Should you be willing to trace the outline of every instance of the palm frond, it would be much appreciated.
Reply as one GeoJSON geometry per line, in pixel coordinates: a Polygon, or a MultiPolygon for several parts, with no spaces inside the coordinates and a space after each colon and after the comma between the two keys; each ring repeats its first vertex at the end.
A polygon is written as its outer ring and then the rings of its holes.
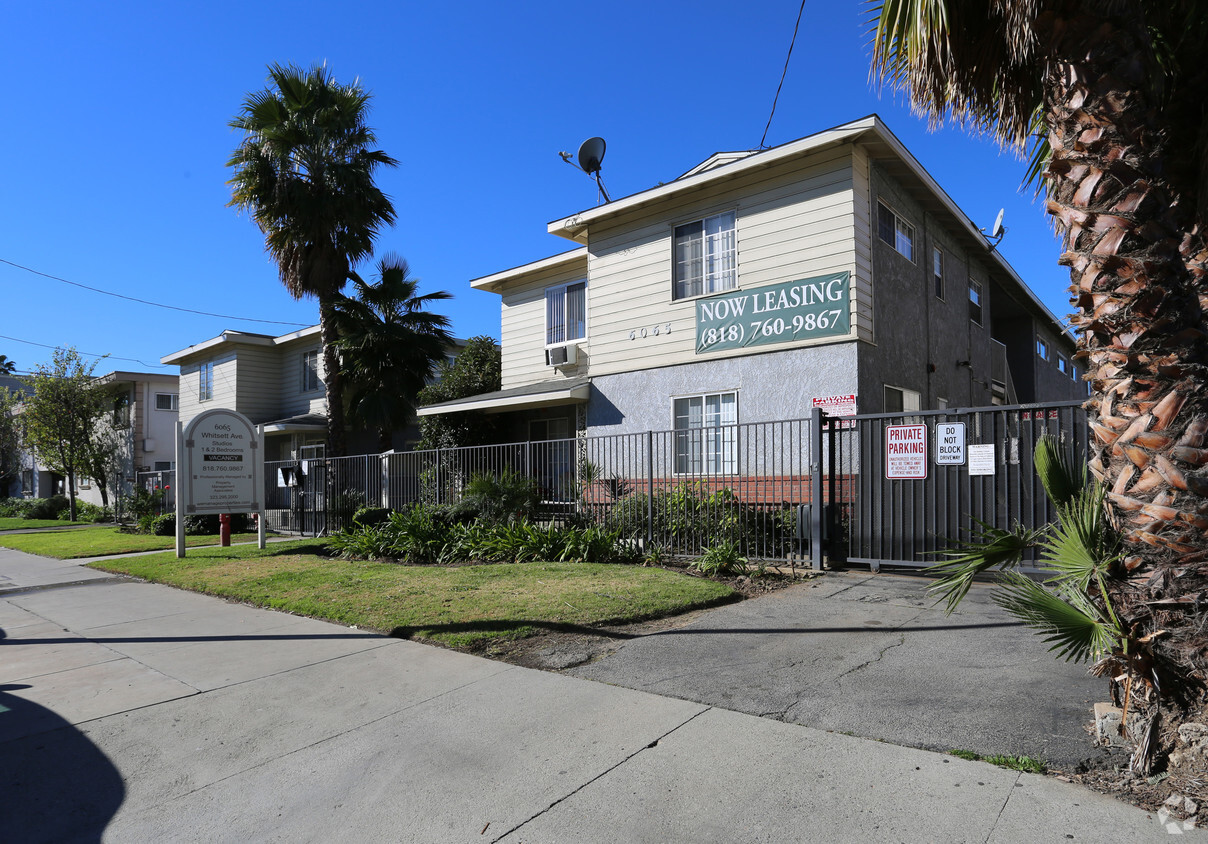
{"type": "Polygon", "coordinates": [[[937,581],[928,587],[928,591],[939,595],[938,600],[946,603],[946,613],[951,614],[966,595],[977,576],[993,569],[1004,572],[1019,566],[1025,552],[1036,547],[1042,535],[1042,530],[1028,530],[1017,524],[1012,530],[1005,530],[975,519],[980,528],[968,542],[959,543],[953,550],[943,553],[951,559],[926,568],[925,572],[938,576],[937,581]]]}
{"type": "Polygon", "coordinates": [[[1068,582],[1085,591],[1095,575],[1105,575],[1118,558],[1118,539],[1107,520],[1104,503],[1105,493],[1102,487],[1088,485],[1072,500],[1058,508],[1058,521],[1052,525],[1044,540],[1042,558],[1047,567],[1054,572],[1053,582],[1068,582]]]}
{"type": "Polygon", "coordinates": [[[1074,467],[1073,461],[1062,451],[1055,438],[1045,433],[1038,439],[1034,451],[1035,472],[1041,481],[1050,500],[1059,508],[1067,505],[1081,494],[1088,484],[1086,468],[1084,463],[1080,471],[1074,467]]]}
{"type": "Polygon", "coordinates": [[[1069,661],[1083,662],[1109,652],[1122,638],[1122,631],[1081,591],[1069,583],[1051,590],[1017,572],[1004,573],[1000,587],[1002,592],[995,596],[996,603],[1027,626],[1037,630],[1057,656],[1069,661]]]}

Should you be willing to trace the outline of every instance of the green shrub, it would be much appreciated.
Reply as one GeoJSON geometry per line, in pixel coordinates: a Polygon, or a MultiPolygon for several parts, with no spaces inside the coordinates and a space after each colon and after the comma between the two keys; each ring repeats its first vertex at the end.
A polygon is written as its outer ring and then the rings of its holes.
{"type": "Polygon", "coordinates": [[[478,520],[491,524],[497,524],[535,517],[540,500],[536,479],[506,468],[501,475],[474,475],[465,486],[461,500],[456,509],[461,512],[472,511],[478,520]]]}
{"type": "Polygon", "coordinates": [[[366,527],[385,523],[389,521],[390,516],[393,511],[389,508],[383,507],[375,507],[363,506],[356,511],[352,520],[354,525],[366,527]]]}
{"type": "Polygon", "coordinates": [[[357,526],[335,535],[330,539],[329,548],[342,558],[354,560],[391,558],[396,556],[395,539],[387,524],[357,526]]]}
{"type": "MultiPolygon", "coordinates": [[[[186,535],[213,535],[220,533],[220,518],[218,514],[187,515],[184,522],[186,535]]],[[[231,533],[244,533],[248,528],[249,518],[247,513],[231,513],[230,517],[231,533]]]]}
{"type": "MultiPolygon", "coordinates": [[[[93,523],[103,521],[107,521],[113,518],[112,510],[108,508],[88,502],[77,502],[77,521],[93,523]]],[[[60,519],[69,519],[69,509],[65,509],[59,516],[60,519]]]]}
{"type": "Polygon", "coordinates": [[[141,487],[137,487],[128,503],[129,512],[142,523],[142,517],[150,515],[158,515],[163,506],[164,492],[158,489],[150,491],[141,487]]]}
{"type": "Polygon", "coordinates": [[[735,542],[724,541],[708,548],[700,558],[690,564],[690,567],[706,575],[711,576],[741,575],[747,573],[749,569],[749,562],[747,558],[741,555],[739,547],[735,542]]]}
{"type": "Polygon", "coordinates": [[[65,495],[55,495],[45,499],[31,499],[26,507],[23,517],[27,519],[52,520],[60,518],[60,514],[69,509],[70,503],[65,495]]]}
{"type": "Polygon", "coordinates": [[[175,514],[170,513],[166,513],[162,515],[150,517],[150,528],[149,532],[157,536],[175,536],[175,514]]]}

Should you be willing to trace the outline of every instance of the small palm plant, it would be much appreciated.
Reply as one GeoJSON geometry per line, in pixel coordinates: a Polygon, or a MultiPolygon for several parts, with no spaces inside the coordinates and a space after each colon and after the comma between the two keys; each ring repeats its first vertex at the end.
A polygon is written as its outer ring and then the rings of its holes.
{"type": "MultiPolygon", "coordinates": [[[[999,588],[994,600],[1005,610],[1044,637],[1058,657],[1079,662],[1094,660],[1091,673],[1110,678],[1114,691],[1123,686],[1123,716],[1120,728],[1125,735],[1129,709],[1140,695],[1148,703],[1160,689],[1151,644],[1164,630],[1139,635],[1143,624],[1122,619],[1112,595],[1119,595],[1125,576],[1120,535],[1107,516],[1105,487],[1089,480],[1084,466],[1077,472],[1052,437],[1044,436],[1036,443],[1035,470],[1057,512],[1057,521],[1034,531],[1017,525],[1009,531],[981,522],[972,540],[944,553],[950,558],[926,570],[939,577],[930,588],[946,605],[948,614],[956,609],[977,576],[993,572],[999,588]],[[1027,552],[1037,550],[1037,568],[1049,576],[1040,583],[1018,571],[1027,552]]],[[[1131,765],[1136,772],[1148,771],[1156,722],[1154,706],[1141,733],[1131,737],[1137,746],[1131,765]]]]}

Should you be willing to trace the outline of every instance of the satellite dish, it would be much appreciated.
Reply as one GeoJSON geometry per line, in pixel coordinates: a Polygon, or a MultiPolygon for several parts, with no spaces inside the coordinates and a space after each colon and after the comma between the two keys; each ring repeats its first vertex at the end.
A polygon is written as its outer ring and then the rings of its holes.
{"type": "Polygon", "coordinates": [[[580,169],[589,174],[598,174],[601,168],[603,158],[605,154],[606,144],[603,138],[597,137],[592,137],[583,142],[578,151],[577,158],[580,169]]]}
{"type": "Polygon", "coordinates": [[[998,213],[991,231],[990,237],[999,239],[1004,235],[1003,221],[1005,212],[1005,208],[1001,208],[998,213]]]}

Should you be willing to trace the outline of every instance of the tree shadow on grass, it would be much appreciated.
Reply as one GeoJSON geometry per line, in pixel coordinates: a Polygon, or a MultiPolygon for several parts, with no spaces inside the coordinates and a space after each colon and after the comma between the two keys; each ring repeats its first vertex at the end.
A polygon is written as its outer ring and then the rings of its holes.
{"type": "Polygon", "coordinates": [[[109,758],[76,727],[52,710],[12,693],[33,687],[25,684],[0,684],[0,755],[5,761],[0,767],[0,816],[4,840],[27,842],[99,842],[105,829],[125,799],[125,788],[120,772],[109,758]]]}

